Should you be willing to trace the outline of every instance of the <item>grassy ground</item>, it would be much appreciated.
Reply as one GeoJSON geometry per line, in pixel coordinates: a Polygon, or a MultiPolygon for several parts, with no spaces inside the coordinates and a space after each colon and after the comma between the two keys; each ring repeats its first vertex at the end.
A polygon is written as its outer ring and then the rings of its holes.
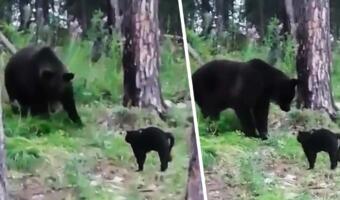
{"type": "MultiPolygon", "coordinates": [[[[290,199],[311,200],[340,199],[340,193],[338,189],[340,185],[340,169],[331,172],[328,155],[322,152],[318,156],[315,169],[311,171],[307,170],[308,164],[301,147],[293,133],[298,129],[308,129],[324,127],[339,132],[338,123],[331,122],[328,117],[324,114],[307,110],[293,110],[288,113],[281,112],[276,106],[272,106],[271,110],[269,126],[270,137],[268,141],[263,141],[247,138],[240,131],[240,126],[233,112],[229,110],[223,113],[220,120],[211,124],[206,121],[199,115],[199,127],[204,166],[209,199],[243,200],[285,200],[290,199]],[[212,129],[215,135],[210,134],[212,129]]],[[[261,58],[266,60],[269,48],[265,46],[249,46],[242,50],[231,52],[221,49],[217,52],[213,49],[211,41],[204,41],[189,31],[189,40],[205,62],[218,58],[245,61],[254,58],[261,58]]],[[[294,54],[289,50],[292,48],[291,44],[285,44],[286,56],[277,62],[276,67],[287,73],[290,77],[296,77],[294,54]]],[[[336,100],[340,100],[340,75],[338,67],[340,65],[339,48],[334,50],[333,59],[332,78],[333,94],[336,100]]],[[[192,62],[193,72],[200,66],[193,58],[192,62]]]]}
{"type": "MultiPolygon", "coordinates": [[[[187,137],[189,136],[187,118],[192,116],[191,107],[184,94],[189,93],[186,78],[186,70],[183,55],[183,50],[169,41],[164,41],[162,51],[161,82],[165,99],[172,102],[169,112],[169,121],[166,123],[160,120],[158,116],[149,111],[134,108],[128,109],[121,106],[123,92],[120,47],[114,41],[112,52],[95,64],[90,63],[89,57],[91,48],[89,41],[77,41],[66,45],[57,49],[59,56],[76,76],[74,83],[75,93],[78,110],[85,126],[81,129],[74,126],[64,112],[54,114],[49,120],[37,118],[21,118],[17,115],[12,114],[8,104],[4,103],[4,123],[6,136],[7,162],[9,173],[9,187],[11,195],[18,199],[47,199],[51,200],[68,199],[104,199],[183,199],[185,191],[188,163],[188,142],[187,137]],[[144,172],[139,173],[135,172],[137,166],[129,145],[124,141],[123,130],[134,128],[141,128],[149,125],[157,126],[171,132],[175,135],[176,143],[173,149],[173,160],[165,173],[158,172],[160,164],[156,153],[149,154],[146,161],[144,172]]],[[[13,33],[12,39],[17,47],[24,47],[29,41],[24,36],[19,37],[13,33]]],[[[0,53],[0,67],[3,68],[9,57],[8,53],[0,53]]]]}

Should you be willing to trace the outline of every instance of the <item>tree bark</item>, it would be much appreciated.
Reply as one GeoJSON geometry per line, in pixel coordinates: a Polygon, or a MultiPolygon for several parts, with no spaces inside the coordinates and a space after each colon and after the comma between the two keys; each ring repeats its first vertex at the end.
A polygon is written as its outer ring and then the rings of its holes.
{"type": "Polygon", "coordinates": [[[337,109],[332,96],[330,70],[332,62],[331,55],[330,30],[329,0],[304,0],[299,2],[299,4],[295,6],[298,21],[297,34],[297,41],[299,45],[296,61],[298,76],[300,83],[298,89],[298,106],[315,110],[322,110],[328,113],[332,118],[335,117],[337,109]]]}
{"type": "Polygon", "coordinates": [[[261,37],[264,37],[265,31],[265,24],[264,9],[264,3],[263,1],[265,0],[260,0],[258,1],[259,15],[259,35],[260,33],[261,37]]]}
{"type": "Polygon", "coordinates": [[[106,9],[107,15],[107,27],[110,35],[112,35],[113,31],[113,27],[115,23],[115,11],[112,3],[114,2],[110,0],[106,0],[107,4],[106,7],[107,11],[106,9]]]}
{"type": "Polygon", "coordinates": [[[225,29],[225,24],[223,11],[225,11],[224,4],[224,0],[215,0],[216,13],[217,19],[217,24],[216,22],[217,28],[217,34],[219,38],[221,38],[225,29]]]}
{"type": "Polygon", "coordinates": [[[285,9],[289,23],[287,24],[289,25],[288,28],[290,33],[293,37],[295,40],[296,36],[296,26],[294,14],[293,0],[285,0],[285,9]]]}
{"type": "Polygon", "coordinates": [[[192,124],[191,133],[191,157],[189,163],[189,172],[188,177],[189,175],[187,186],[186,196],[185,199],[188,200],[204,200],[203,196],[202,179],[200,171],[200,167],[198,157],[198,149],[196,141],[196,137],[194,129],[194,127],[192,124]]]}
{"type": "Polygon", "coordinates": [[[125,37],[125,41],[123,53],[124,83],[124,93],[123,106],[134,106],[155,109],[159,114],[163,114],[166,110],[162,95],[159,78],[160,57],[159,48],[159,38],[158,13],[158,0],[130,0],[129,8],[125,11],[122,30],[125,37]]]}
{"type": "MultiPolygon", "coordinates": [[[[0,200],[8,200],[7,188],[6,167],[5,158],[6,160],[5,145],[5,138],[3,126],[2,115],[2,106],[1,97],[0,100],[0,200]]],[[[0,95],[1,93],[2,88],[0,85],[0,95]]]]}
{"type": "Polygon", "coordinates": [[[28,0],[20,0],[19,3],[19,10],[20,14],[19,19],[20,23],[19,30],[23,30],[27,28],[28,22],[30,20],[26,18],[30,17],[26,15],[30,15],[31,10],[28,10],[28,6],[29,2],[28,0]]]}
{"type": "Polygon", "coordinates": [[[209,35],[212,29],[213,21],[212,8],[209,0],[202,0],[201,5],[202,14],[203,32],[202,34],[205,36],[209,35]]]}

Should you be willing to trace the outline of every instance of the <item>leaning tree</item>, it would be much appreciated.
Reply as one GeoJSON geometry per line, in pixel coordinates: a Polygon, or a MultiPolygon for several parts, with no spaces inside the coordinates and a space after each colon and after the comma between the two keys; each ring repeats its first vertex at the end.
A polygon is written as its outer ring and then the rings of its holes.
{"type": "Polygon", "coordinates": [[[124,10],[124,16],[122,25],[122,29],[125,39],[123,54],[124,84],[124,91],[123,106],[134,106],[154,109],[160,114],[162,114],[167,110],[163,100],[162,95],[159,78],[160,61],[159,38],[160,33],[158,19],[158,0],[128,0],[126,10],[124,10]]]}
{"type": "MultiPolygon", "coordinates": [[[[7,200],[8,198],[7,194],[7,190],[6,171],[6,165],[5,160],[6,156],[5,151],[5,138],[3,126],[2,117],[2,106],[1,97],[0,99],[0,200],[7,200]]],[[[0,87],[0,95],[1,93],[1,85],[0,87]]]]}
{"type": "Polygon", "coordinates": [[[315,110],[325,110],[332,118],[335,117],[337,109],[332,96],[331,80],[330,71],[332,62],[331,55],[330,30],[330,13],[329,0],[303,0],[295,3],[294,7],[296,10],[294,11],[297,22],[296,38],[299,45],[296,60],[297,71],[300,82],[298,89],[298,106],[315,110]]]}

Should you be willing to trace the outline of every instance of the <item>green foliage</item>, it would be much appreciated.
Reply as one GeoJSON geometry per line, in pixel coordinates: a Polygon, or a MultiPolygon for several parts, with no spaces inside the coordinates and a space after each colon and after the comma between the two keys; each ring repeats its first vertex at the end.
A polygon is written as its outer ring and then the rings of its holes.
{"type": "Polygon", "coordinates": [[[282,57],[281,70],[285,71],[284,72],[289,74],[292,75],[296,74],[296,70],[295,68],[296,64],[296,60],[295,56],[296,52],[296,46],[297,46],[292,36],[290,35],[286,35],[286,39],[282,41],[282,57]]]}
{"type": "Polygon", "coordinates": [[[283,38],[280,38],[279,31],[278,27],[280,26],[280,22],[277,18],[273,18],[269,21],[269,25],[268,23],[266,34],[264,38],[264,45],[270,47],[274,44],[278,44],[278,40],[279,41],[283,38]]]}
{"type": "Polygon", "coordinates": [[[42,155],[41,150],[37,148],[37,144],[25,138],[21,137],[17,137],[11,138],[11,137],[6,140],[7,165],[11,168],[19,170],[31,171],[41,163],[43,159],[42,155]]]}

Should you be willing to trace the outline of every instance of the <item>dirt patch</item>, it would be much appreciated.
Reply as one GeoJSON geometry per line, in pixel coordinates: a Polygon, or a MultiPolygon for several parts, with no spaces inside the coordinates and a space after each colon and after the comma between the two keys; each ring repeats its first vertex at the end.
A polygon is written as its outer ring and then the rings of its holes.
{"type": "Polygon", "coordinates": [[[19,179],[11,180],[9,181],[14,184],[9,187],[13,189],[10,193],[11,200],[63,200],[68,199],[73,196],[74,196],[74,192],[72,188],[63,188],[53,189],[47,186],[41,178],[36,176],[25,176],[19,179]]]}
{"type": "Polygon", "coordinates": [[[218,174],[216,170],[211,170],[213,171],[206,171],[205,174],[206,183],[208,199],[211,200],[235,200],[244,199],[241,197],[244,197],[246,192],[242,185],[232,184],[227,182],[223,180],[222,176],[218,174]]]}

